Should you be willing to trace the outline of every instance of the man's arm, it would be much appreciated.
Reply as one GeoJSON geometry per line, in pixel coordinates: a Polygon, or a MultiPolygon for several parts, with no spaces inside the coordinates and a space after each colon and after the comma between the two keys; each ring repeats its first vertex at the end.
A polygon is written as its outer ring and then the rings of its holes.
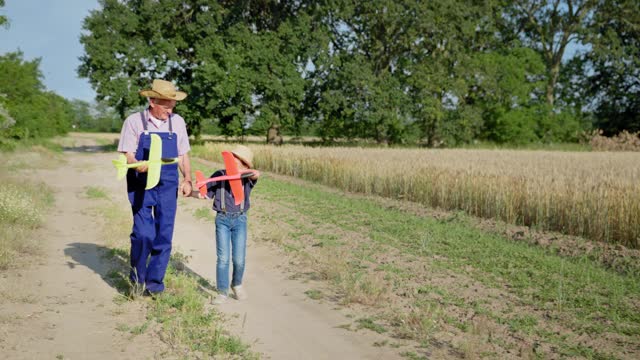
{"type": "MultiPolygon", "coordinates": [[[[122,126],[118,147],[117,151],[125,155],[128,165],[139,161],[135,156],[137,145],[138,147],[139,134],[134,124],[135,122],[140,120],[140,118],[137,114],[133,114],[126,118],[122,126]]],[[[149,168],[146,166],[141,166],[134,169],[138,172],[146,172],[149,168]]]]}
{"type": "Polygon", "coordinates": [[[190,159],[188,153],[183,154],[185,155],[180,155],[178,165],[179,163],[179,168],[184,177],[183,181],[180,186],[181,191],[184,196],[192,196],[192,187],[191,170],[190,159]]]}
{"type": "MultiPolygon", "coordinates": [[[[138,162],[139,161],[135,158],[135,154],[131,152],[126,152],[125,154],[127,161],[128,164],[130,164],[138,162]]],[[[138,172],[142,173],[147,172],[148,168],[147,164],[136,168],[134,169],[138,172]]]]}

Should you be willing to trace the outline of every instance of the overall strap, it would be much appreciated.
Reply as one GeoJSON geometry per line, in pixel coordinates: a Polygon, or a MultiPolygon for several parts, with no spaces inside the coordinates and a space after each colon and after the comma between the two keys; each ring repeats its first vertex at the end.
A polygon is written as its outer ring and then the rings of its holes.
{"type": "Polygon", "coordinates": [[[147,135],[149,134],[148,129],[147,119],[145,115],[145,111],[141,111],[141,118],[143,125],[143,127],[145,135],[147,135]]]}
{"type": "Polygon", "coordinates": [[[173,135],[172,126],[172,114],[169,114],[169,130],[170,136],[173,135]]]}
{"type": "MultiPolygon", "coordinates": [[[[225,197],[226,191],[225,192],[224,184],[221,184],[223,185],[219,187],[220,191],[219,200],[220,198],[221,209],[223,213],[226,213],[226,201],[225,197]]],[[[244,214],[245,203],[246,199],[240,203],[240,212],[244,214]]],[[[244,184],[243,182],[243,193],[244,191],[244,184]]]]}
{"type": "Polygon", "coordinates": [[[226,213],[226,205],[225,196],[224,183],[219,187],[220,191],[220,196],[219,196],[221,207],[222,212],[225,213],[226,213]]]}

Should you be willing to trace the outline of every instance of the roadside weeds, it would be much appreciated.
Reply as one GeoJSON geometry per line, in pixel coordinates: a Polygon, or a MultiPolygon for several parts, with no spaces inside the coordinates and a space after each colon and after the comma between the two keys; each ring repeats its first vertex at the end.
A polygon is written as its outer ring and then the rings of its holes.
{"type": "Polygon", "coordinates": [[[640,297],[637,278],[633,271],[620,271],[591,256],[568,254],[553,248],[534,245],[499,235],[499,225],[489,230],[479,228],[475,220],[457,213],[442,213],[435,217],[397,208],[385,199],[343,194],[324,187],[278,176],[276,182],[266,177],[255,191],[256,208],[268,203],[269,211],[253,211],[255,237],[276,245],[293,258],[290,269],[298,279],[327,280],[330,290],[314,288],[309,291],[322,291],[322,301],[333,301],[342,306],[359,309],[364,315],[355,320],[357,328],[384,328],[393,339],[409,339],[422,344],[407,352],[406,356],[505,357],[541,357],[568,356],[633,358],[638,350],[638,309],[640,297]]]}

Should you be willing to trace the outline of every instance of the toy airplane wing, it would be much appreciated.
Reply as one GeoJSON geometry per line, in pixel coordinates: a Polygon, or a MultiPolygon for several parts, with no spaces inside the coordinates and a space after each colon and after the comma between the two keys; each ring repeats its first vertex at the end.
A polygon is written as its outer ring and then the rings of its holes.
{"type": "Polygon", "coordinates": [[[241,173],[234,175],[224,175],[211,178],[205,178],[203,174],[198,170],[195,172],[196,176],[196,187],[198,187],[203,195],[207,192],[202,193],[202,189],[207,183],[228,180],[232,180],[243,179],[251,177],[260,173],[256,170],[244,170],[239,172],[241,173]]]}
{"type": "Polygon", "coordinates": [[[178,163],[178,158],[168,159],[162,159],[162,138],[156,134],[151,134],[151,140],[149,156],[149,160],[141,161],[129,164],[127,162],[126,156],[122,154],[116,159],[112,160],[113,165],[116,167],[118,180],[124,178],[129,168],[134,168],[146,165],[148,165],[146,190],[153,188],[158,184],[160,178],[161,168],[164,165],[178,163]]]}
{"type": "Polygon", "coordinates": [[[156,134],[151,134],[151,140],[149,156],[148,164],[146,190],[151,189],[157,185],[160,179],[160,175],[162,163],[162,139],[156,134]]]}
{"type": "MultiPolygon", "coordinates": [[[[225,166],[226,171],[226,175],[231,176],[237,175],[240,173],[238,169],[232,153],[227,151],[223,151],[222,154],[225,166]]],[[[244,190],[242,184],[242,179],[234,179],[229,181],[236,205],[240,205],[244,200],[244,190]]]]}

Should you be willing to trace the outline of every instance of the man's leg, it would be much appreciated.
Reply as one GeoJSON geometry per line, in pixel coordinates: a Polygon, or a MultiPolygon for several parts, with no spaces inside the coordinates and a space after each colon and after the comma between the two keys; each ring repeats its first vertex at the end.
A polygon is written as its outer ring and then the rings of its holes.
{"type": "Polygon", "coordinates": [[[130,259],[131,270],[130,273],[130,280],[134,286],[143,287],[147,274],[147,259],[150,253],[153,240],[156,234],[155,226],[150,205],[149,207],[132,208],[133,214],[133,224],[132,231],[130,235],[131,244],[130,259]]]}
{"type": "Polygon", "coordinates": [[[147,290],[152,293],[158,293],[164,291],[164,285],[163,281],[170,258],[177,204],[177,195],[175,187],[165,187],[160,186],[150,191],[156,191],[157,201],[154,211],[155,225],[156,235],[152,242],[150,254],[151,256],[149,264],[147,268],[147,274],[145,280],[147,290]]]}

